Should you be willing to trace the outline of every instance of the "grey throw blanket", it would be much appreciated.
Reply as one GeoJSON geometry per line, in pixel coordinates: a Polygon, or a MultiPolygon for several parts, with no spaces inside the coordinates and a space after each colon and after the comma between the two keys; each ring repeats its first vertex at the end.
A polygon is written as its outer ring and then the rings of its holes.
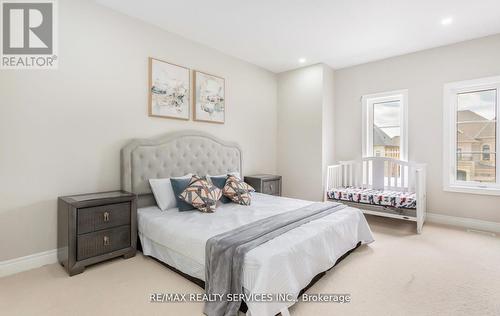
{"type": "Polygon", "coordinates": [[[209,316],[230,316],[237,315],[241,301],[227,300],[228,295],[243,294],[242,283],[242,273],[244,257],[247,252],[256,247],[286,232],[313,220],[326,216],[344,208],[343,204],[331,203],[315,203],[296,210],[275,215],[240,227],[213,237],[208,240],[206,246],[206,264],[205,268],[206,280],[205,287],[207,295],[222,297],[221,301],[205,302],[204,313],[209,316]]]}

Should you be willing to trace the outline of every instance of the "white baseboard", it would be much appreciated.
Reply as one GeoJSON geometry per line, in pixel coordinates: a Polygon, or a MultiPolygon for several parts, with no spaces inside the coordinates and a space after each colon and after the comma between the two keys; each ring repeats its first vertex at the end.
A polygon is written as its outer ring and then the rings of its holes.
{"type": "Polygon", "coordinates": [[[48,264],[52,264],[57,262],[57,249],[47,251],[38,253],[22,257],[12,259],[4,261],[0,261],[0,277],[1,277],[32,269],[40,267],[48,264]]]}
{"type": "Polygon", "coordinates": [[[480,220],[469,218],[451,216],[428,212],[427,214],[426,221],[442,224],[461,227],[466,228],[483,231],[491,232],[500,233],[500,223],[480,220]]]}

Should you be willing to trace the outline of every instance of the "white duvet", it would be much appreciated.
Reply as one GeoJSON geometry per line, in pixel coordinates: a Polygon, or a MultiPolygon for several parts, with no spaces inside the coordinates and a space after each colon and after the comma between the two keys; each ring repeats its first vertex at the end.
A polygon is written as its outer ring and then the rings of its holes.
{"type": "MultiPolygon", "coordinates": [[[[338,258],[351,249],[355,247],[358,242],[369,243],[373,241],[373,237],[365,218],[360,210],[348,207],[337,212],[294,229],[248,252],[245,258],[243,270],[243,286],[247,294],[282,293],[297,295],[311,280],[315,275],[332,267],[338,258]]],[[[205,246],[207,240],[216,235],[254,221],[280,213],[300,208],[314,202],[254,193],[251,206],[243,206],[232,203],[224,204],[218,207],[215,213],[206,214],[196,211],[178,212],[177,208],[161,212],[157,206],[138,209],[138,227],[144,254],[152,256],[189,275],[204,280],[205,246]]],[[[266,303],[247,301],[248,315],[274,315],[284,310],[293,304],[290,302],[270,302],[266,303]]]]}

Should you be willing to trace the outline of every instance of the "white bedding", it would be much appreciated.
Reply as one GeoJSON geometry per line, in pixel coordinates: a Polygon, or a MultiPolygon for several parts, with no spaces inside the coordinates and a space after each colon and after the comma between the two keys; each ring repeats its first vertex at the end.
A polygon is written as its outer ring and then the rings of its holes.
{"type": "MultiPolygon", "coordinates": [[[[246,293],[254,294],[269,293],[288,293],[296,295],[308,284],[315,275],[330,268],[340,256],[356,246],[357,242],[368,243],[373,241],[372,233],[362,213],[357,209],[348,207],[337,212],[294,229],[248,252],[245,258],[243,272],[243,285],[246,293]]],[[[292,210],[311,204],[313,202],[254,193],[251,206],[243,206],[232,203],[224,204],[218,207],[215,213],[208,214],[194,211],[180,212],[176,209],[161,212],[157,206],[138,209],[138,227],[144,254],[152,256],[191,276],[204,280],[205,244],[209,238],[237,227],[275,214],[292,210]]],[[[293,303],[279,302],[261,303],[247,302],[250,315],[273,315],[288,307],[293,303]]]]}

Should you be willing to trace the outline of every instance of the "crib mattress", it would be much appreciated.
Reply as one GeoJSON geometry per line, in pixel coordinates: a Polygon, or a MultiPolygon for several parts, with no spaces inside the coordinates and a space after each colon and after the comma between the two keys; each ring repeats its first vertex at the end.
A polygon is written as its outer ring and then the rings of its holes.
{"type": "Polygon", "coordinates": [[[399,208],[412,209],[416,209],[416,194],[412,192],[404,192],[383,190],[385,191],[353,187],[343,187],[341,188],[335,188],[330,190],[327,194],[329,199],[367,204],[374,205],[389,206],[399,208]]]}

